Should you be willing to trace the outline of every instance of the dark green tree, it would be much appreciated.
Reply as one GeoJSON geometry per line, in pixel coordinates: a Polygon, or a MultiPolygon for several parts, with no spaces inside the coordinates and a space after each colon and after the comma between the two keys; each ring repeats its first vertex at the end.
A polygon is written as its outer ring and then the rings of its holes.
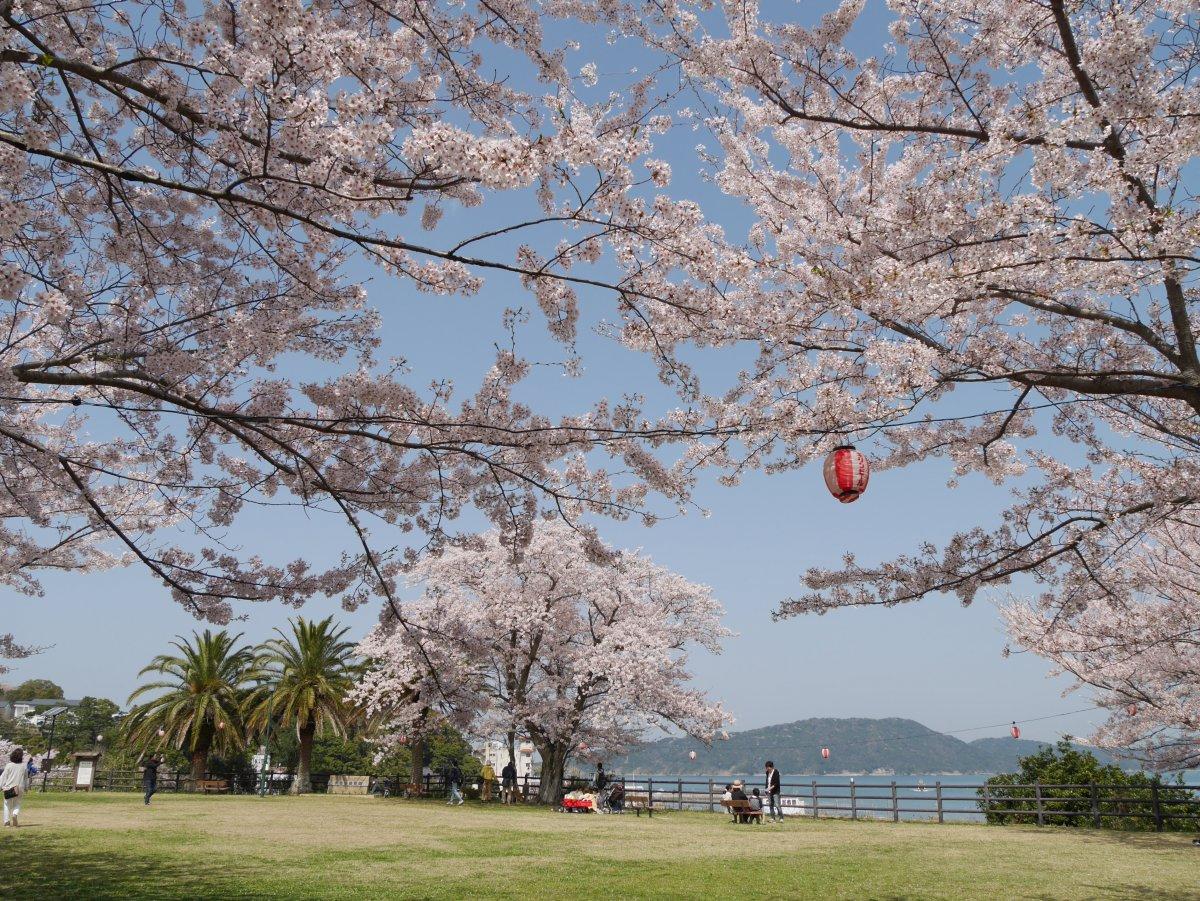
{"type": "Polygon", "coordinates": [[[26,720],[19,720],[0,721],[0,738],[20,747],[33,754],[44,754],[48,749],[46,733],[26,720]]]}
{"type": "Polygon", "coordinates": [[[457,763],[468,781],[478,775],[481,769],[481,763],[472,754],[471,746],[461,733],[448,724],[444,724],[426,736],[426,762],[435,773],[444,773],[448,771],[452,763],[457,763]]]}
{"type": "Polygon", "coordinates": [[[44,679],[29,679],[4,693],[5,699],[12,702],[26,701],[34,699],[61,699],[65,697],[63,689],[54,682],[44,679]]]}
{"type": "Polygon", "coordinates": [[[990,777],[978,792],[978,805],[989,823],[1029,824],[1038,822],[1038,786],[1042,787],[1042,821],[1047,825],[1078,827],[1095,826],[1098,811],[1101,828],[1127,830],[1151,830],[1156,828],[1154,796],[1158,795],[1158,808],[1167,828],[1196,830],[1200,824],[1186,817],[1190,812],[1188,802],[1197,800],[1195,791],[1181,787],[1181,776],[1165,782],[1155,775],[1125,772],[1117,766],[1102,764],[1091,752],[1074,747],[1068,737],[1019,760],[1019,771],[990,777]]]}
{"type": "Polygon", "coordinates": [[[66,753],[102,746],[107,750],[113,750],[123,743],[124,735],[113,715],[119,713],[119,707],[113,702],[104,698],[84,697],[77,706],[61,717],[58,726],[62,739],[60,744],[56,736],[56,743],[66,753]],[[97,741],[97,736],[103,736],[102,741],[97,741]]]}

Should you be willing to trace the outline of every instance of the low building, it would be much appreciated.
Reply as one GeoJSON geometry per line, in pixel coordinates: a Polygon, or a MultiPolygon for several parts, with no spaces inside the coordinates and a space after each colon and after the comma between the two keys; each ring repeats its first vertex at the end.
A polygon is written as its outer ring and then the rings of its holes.
{"type": "Polygon", "coordinates": [[[34,725],[41,726],[38,710],[59,706],[71,708],[77,707],[82,702],[77,699],[48,699],[41,698],[16,701],[0,700],[0,718],[11,719],[29,719],[34,725]]]}

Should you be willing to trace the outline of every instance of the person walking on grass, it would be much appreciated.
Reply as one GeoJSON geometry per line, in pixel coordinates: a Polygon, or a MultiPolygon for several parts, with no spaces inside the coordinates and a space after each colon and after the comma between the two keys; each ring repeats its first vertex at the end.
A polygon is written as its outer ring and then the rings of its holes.
{"type": "Polygon", "coordinates": [[[463,774],[461,769],[456,761],[450,763],[450,765],[447,771],[447,782],[449,789],[449,805],[462,805],[464,801],[461,791],[461,787],[463,780],[463,774]]]}
{"type": "Polygon", "coordinates": [[[766,789],[772,821],[783,823],[782,807],[780,802],[781,784],[780,774],[771,760],[765,762],[766,789]]]}
{"type": "Polygon", "coordinates": [[[503,803],[511,805],[516,803],[515,793],[516,795],[517,772],[511,757],[503,767],[501,776],[502,782],[503,803]]]}
{"type": "Polygon", "coordinates": [[[151,797],[157,790],[157,771],[163,760],[156,755],[153,755],[144,763],[143,773],[144,804],[149,805],[151,797]]]}
{"type": "Polygon", "coordinates": [[[3,794],[3,818],[4,826],[19,827],[19,817],[21,801],[29,782],[29,775],[24,759],[24,750],[16,747],[11,753],[9,761],[0,774],[0,790],[3,794]]]}

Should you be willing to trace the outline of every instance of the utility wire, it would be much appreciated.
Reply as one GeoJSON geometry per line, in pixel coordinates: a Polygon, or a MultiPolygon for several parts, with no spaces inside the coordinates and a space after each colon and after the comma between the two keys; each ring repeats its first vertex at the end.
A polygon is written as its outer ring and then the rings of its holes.
{"type": "Polygon", "coordinates": [[[1104,708],[1100,705],[1093,705],[1088,707],[1066,712],[1038,717],[1028,718],[981,726],[942,731],[933,730],[923,733],[913,733],[906,735],[892,737],[867,739],[856,743],[856,746],[877,743],[892,743],[923,739],[928,739],[942,735],[953,735],[998,728],[1009,726],[1013,723],[1020,724],[1039,722],[1096,710],[1104,708]]]}

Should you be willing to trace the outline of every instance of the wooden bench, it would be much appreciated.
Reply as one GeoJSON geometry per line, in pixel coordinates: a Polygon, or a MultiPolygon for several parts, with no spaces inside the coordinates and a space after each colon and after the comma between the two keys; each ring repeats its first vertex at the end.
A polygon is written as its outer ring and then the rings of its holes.
{"type": "Polygon", "coordinates": [[[644,810],[651,818],[654,813],[654,809],[649,803],[647,792],[638,792],[628,791],[624,801],[624,809],[633,811],[638,817],[644,810]]]}
{"type": "Polygon", "coordinates": [[[208,779],[197,781],[196,786],[197,791],[207,794],[210,793],[224,793],[229,791],[229,784],[228,780],[220,779],[208,779]]]}
{"type": "Polygon", "coordinates": [[[762,823],[763,812],[761,808],[754,810],[748,800],[733,799],[735,800],[721,801],[722,806],[726,807],[733,816],[740,822],[754,822],[758,824],[762,823]]]}

